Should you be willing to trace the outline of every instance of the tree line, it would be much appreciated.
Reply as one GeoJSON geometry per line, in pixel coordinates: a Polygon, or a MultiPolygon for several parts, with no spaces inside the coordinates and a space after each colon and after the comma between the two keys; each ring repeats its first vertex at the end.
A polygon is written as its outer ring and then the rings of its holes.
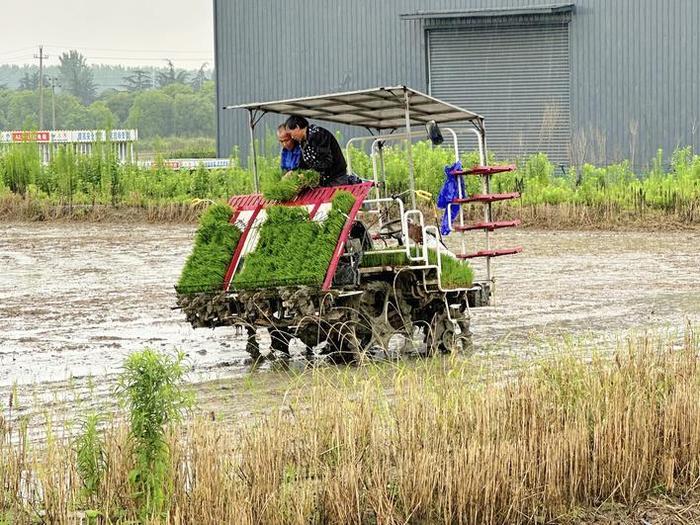
{"type": "MultiPolygon", "coordinates": [[[[44,76],[44,129],[52,128],[55,107],[55,129],[137,128],[142,138],[174,136],[192,137],[197,136],[213,136],[215,132],[215,88],[204,63],[198,70],[188,71],[176,68],[171,61],[167,61],[167,67],[151,72],[140,69],[110,68],[122,73],[119,86],[102,90],[99,94],[94,77],[95,66],[88,66],[84,57],[75,49],[62,54],[59,58],[60,65],[54,71],[48,70],[44,76]]],[[[39,128],[39,70],[27,70],[19,80],[17,90],[0,85],[0,130],[35,129],[39,128]]]]}

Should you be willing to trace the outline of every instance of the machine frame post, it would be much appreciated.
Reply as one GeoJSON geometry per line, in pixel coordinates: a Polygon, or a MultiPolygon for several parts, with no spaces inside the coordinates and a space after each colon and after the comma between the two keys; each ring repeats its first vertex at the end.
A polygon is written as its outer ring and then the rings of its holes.
{"type": "Polygon", "coordinates": [[[255,141],[255,136],[254,132],[256,124],[257,123],[254,114],[254,110],[248,110],[249,116],[249,125],[250,135],[251,151],[253,163],[253,175],[254,189],[255,193],[260,193],[258,172],[257,167],[257,159],[255,141]]]}
{"type": "Polygon", "coordinates": [[[406,138],[407,155],[409,167],[409,184],[411,200],[411,207],[416,210],[415,183],[414,164],[412,154],[411,125],[410,118],[410,96],[408,91],[404,91],[405,113],[405,124],[407,139],[406,138]]]}

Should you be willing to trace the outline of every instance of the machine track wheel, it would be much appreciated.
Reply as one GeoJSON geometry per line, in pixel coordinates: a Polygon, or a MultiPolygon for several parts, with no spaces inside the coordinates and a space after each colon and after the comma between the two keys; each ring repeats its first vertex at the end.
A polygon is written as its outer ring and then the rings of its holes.
{"type": "Polygon", "coordinates": [[[365,345],[354,328],[346,325],[331,330],[328,336],[327,343],[325,348],[323,354],[328,356],[329,360],[335,363],[344,363],[359,362],[363,360],[366,355],[365,350],[365,345]]]}
{"type": "Polygon", "coordinates": [[[247,334],[246,352],[254,359],[260,359],[262,355],[260,351],[259,345],[256,338],[256,330],[253,326],[247,325],[245,327],[247,334]]]}
{"type": "Polygon", "coordinates": [[[278,352],[282,353],[285,357],[289,357],[290,353],[289,349],[290,343],[294,336],[288,332],[282,330],[276,329],[270,329],[269,333],[271,341],[271,349],[278,352]]]}
{"type": "Polygon", "coordinates": [[[462,312],[453,312],[452,320],[448,314],[447,306],[443,301],[442,305],[435,311],[425,333],[426,355],[434,355],[436,351],[444,354],[448,354],[456,351],[470,353],[472,350],[471,333],[469,329],[469,318],[464,316],[462,312]]]}

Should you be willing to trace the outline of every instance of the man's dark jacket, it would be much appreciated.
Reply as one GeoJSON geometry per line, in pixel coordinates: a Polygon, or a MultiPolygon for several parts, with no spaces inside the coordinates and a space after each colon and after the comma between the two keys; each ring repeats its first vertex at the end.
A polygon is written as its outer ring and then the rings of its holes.
{"type": "Polygon", "coordinates": [[[302,154],[299,169],[310,169],[320,172],[320,186],[332,186],[347,183],[347,165],[340,146],[331,132],[324,128],[313,125],[308,125],[306,140],[301,143],[302,154]]]}

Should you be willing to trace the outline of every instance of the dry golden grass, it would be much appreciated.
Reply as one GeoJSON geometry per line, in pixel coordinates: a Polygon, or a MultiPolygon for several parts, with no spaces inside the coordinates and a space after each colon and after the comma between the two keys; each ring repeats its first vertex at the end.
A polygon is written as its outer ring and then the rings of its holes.
{"type": "MultiPolygon", "coordinates": [[[[608,229],[655,230],[659,231],[700,229],[700,213],[696,210],[665,211],[648,209],[636,210],[625,210],[613,203],[606,205],[592,206],[566,203],[553,205],[547,204],[520,205],[521,204],[502,205],[494,208],[494,216],[501,220],[521,218],[525,227],[547,229],[608,229]]],[[[207,207],[203,204],[195,205],[187,203],[153,204],[141,206],[121,205],[117,207],[102,205],[58,206],[46,201],[26,198],[13,194],[0,195],[0,221],[47,221],[196,223],[202,211],[207,207]]],[[[478,207],[466,208],[466,220],[475,222],[483,219],[483,211],[478,207]]],[[[428,222],[432,223],[435,212],[434,207],[420,204],[428,222]]],[[[443,213],[439,209],[438,218],[443,213]]]]}
{"type": "Polygon", "coordinates": [[[55,205],[43,200],[38,200],[10,194],[0,196],[0,221],[30,222],[53,221],[104,222],[142,222],[165,223],[195,223],[202,212],[206,207],[206,203],[185,203],[151,204],[140,206],[121,205],[116,207],[105,205],[55,205]]]}
{"type": "MultiPolygon", "coordinates": [[[[526,228],[561,230],[642,230],[648,231],[693,230],[700,228],[700,212],[691,210],[668,211],[649,209],[627,210],[614,203],[595,205],[587,205],[572,203],[550,204],[532,204],[522,205],[517,202],[493,207],[494,220],[510,220],[518,218],[522,220],[522,226],[526,228]]],[[[483,220],[483,211],[478,206],[465,207],[465,221],[470,222],[478,222],[483,220]]],[[[433,223],[435,214],[434,208],[423,204],[421,207],[427,222],[433,223]]],[[[442,216],[439,210],[438,217],[442,216]]]]}
{"type": "MultiPolygon", "coordinates": [[[[698,501],[700,473],[700,341],[689,326],[683,344],[664,343],[649,337],[631,341],[612,356],[583,359],[571,356],[524,364],[504,375],[460,359],[433,359],[416,363],[315,370],[292,380],[284,406],[258,419],[234,425],[194,417],[169,439],[173,462],[174,494],[163,522],[271,524],[296,523],[374,523],[379,524],[604,522],[607,508],[621,521],[641,516],[656,516],[656,522],[690,522],[698,513],[682,502],[698,501]]],[[[136,511],[129,489],[130,449],[124,425],[114,421],[105,430],[107,470],[91,506],[81,496],[71,441],[49,437],[41,448],[31,447],[7,421],[0,424],[0,524],[4,512],[20,524],[40,518],[51,523],[77,522],[78,511],[93,507],[116,522],[134,518],[136,511]]]]}

